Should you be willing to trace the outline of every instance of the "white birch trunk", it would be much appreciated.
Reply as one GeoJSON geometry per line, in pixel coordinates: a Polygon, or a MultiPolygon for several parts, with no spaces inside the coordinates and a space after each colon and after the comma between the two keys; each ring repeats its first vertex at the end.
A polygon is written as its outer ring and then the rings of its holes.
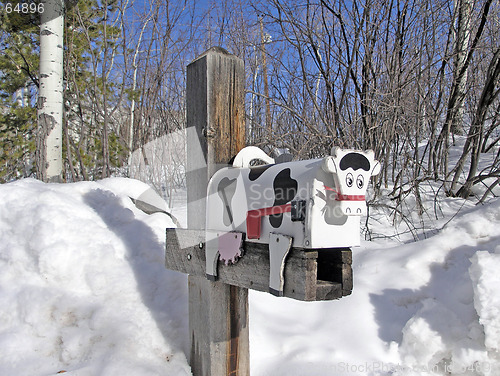
{"type": "Polygon", "coordinates": [[[40,38],[40,66],[38,104],[37,164],[37,171],[41,180],[56,182],[62,181],[62,131],[63,109],[63,57],[64,5],[63,0],[41,0],[44,4],[44,11],[41,15],[40,38]]]}
{"type": "Polygon", "coordinates": [[[140,49],[142,38],[146,27],[152,18],[151,14],[145,21],[141,30],[136,48],[133,59],[132,65],[134,70],[133,73],[133,81],[132,92],[133,94],[131,104],[130,112],[129,135],[129,141],[128,145],[129,149],[128,165],[130,169],[132,164],[133,142],[134,131],[135,99],[135,91],[137,87],[137,72],[138,68],[137,59],[140,49]]]}
{"type": "Polygon", "coordinates": [[[467,88],[467,82],[468,70],[465,66],[468,53],[471,31],[471,27],[473,3],[471,0],[455,0],[454,2],[455,10],[457,17],[455,37],[455,50],[454,71],[457,88],[458,98],[456,105],[456,111],[451,127],[452,133],[460,135],[464,133],[463,120],[465,109],[464,104],[467,88]],[[465,69],[464,73],[460,76],[460,72],[465,69]]]}

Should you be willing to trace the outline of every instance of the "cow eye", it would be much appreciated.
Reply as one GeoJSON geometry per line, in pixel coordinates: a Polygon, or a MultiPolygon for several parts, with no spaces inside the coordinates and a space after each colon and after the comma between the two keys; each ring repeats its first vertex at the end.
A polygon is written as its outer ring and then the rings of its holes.
{"type": "Polygon", "coordinates": [[[348,173],[346,177],[346,183],[348,187],[352,187],[354,180],[353,175],[350,173],[348,173]]]}
{"type": "Polygon", "coordinates": [[[357,187],[360,189],[363,188],[364,184],[364,179],[362,175],[358,175],[356,183],[357,183],[357,187]]]}

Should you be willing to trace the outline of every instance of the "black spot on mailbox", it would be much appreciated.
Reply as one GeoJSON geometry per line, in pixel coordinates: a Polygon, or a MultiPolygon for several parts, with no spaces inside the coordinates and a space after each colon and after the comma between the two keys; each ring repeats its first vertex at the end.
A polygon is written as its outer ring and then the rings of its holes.
{"type": "Polygon", "coordinates": [[[355,170],[360,169],[360,168],[366,171],[370,171],[370,161],[363,155],[359,153],[352,152],[347,154],[341,159],[340,164],[340,169],[344,171],[348,168],[352,168],[355,170]]]}
{"type": "MultiPolygon", "coordinates": [[[[290,168],[286,168],[278,173],[275,178],[273,183],[274,195],[275,198],[273,206],[278,206],[283,205],[293,200],[297,192],[298,186],[298,182],[290,176],[291,170],[290,168]]],[[[270,215],[269,218],[270,223],[274,228],[278,228],[281,226],[283,218],[283,212],[278,214],[270,215]]]]}
{"type": "Polygon", "coordinates": [[[250,181],[254,181],[258,179],[267,169],[275,165],[271,164],[268,164],[270,165],[266,165],[255,167],[250,168],[249,173],[249,179],[250,181]]]}
{"type": "Polygon", "coordinates": [[[229,226],[233,223],[233,219],[232,206],[231,202],[234,195],[236,189],[237,179],[230,179],[226,177],[219,182],[217,189],[218,193],[224,204],[223,221],[224,225],[229,226]]]}

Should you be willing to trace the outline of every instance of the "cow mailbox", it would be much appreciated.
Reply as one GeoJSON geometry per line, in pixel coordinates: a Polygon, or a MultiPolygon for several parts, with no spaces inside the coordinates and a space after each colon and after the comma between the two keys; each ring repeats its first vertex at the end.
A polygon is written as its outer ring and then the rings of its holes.
{"type": "Polygon", "coordinates": [[[269,291],[276,295],[283,295],[283,272],[286,257],[291,247],[315,250],[359,246],[360,240],[360,217],[366,214],[365,194],[370,177],[379,173],[381,165],[374,158],[373,151],[361,151],[333,148],[330,156],[320,159],[296,161],[250,167],[251,159],[261,159],[267,162],[274,162],[258,148],[250,147],[242,150],[236,157],[232,167],[223,168],[213,175],[208,185],[206,215],[207,243],[206,252],[206,276],[214,281],[217,277],[217,263],[219,258],[227,264],[236,262],[242,255],[243,241],[268,244],[270,266],[269,291]]]}

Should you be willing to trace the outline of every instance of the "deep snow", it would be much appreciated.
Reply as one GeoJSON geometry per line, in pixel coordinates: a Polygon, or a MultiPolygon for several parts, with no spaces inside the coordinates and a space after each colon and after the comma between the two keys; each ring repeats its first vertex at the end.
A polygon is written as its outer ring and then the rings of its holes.
{"type": "Polygon", "coordinates": [[[190,371],[183,352],[187,306],[183,299],[186,295],[185,276],[165,270],[163,266],[163,228],[170,224],[168,217],[162,214],[147,215],[136,210],[128,197],[113,193],[108,187],[119,193],[121,186],[132,193],[143,184],[136,181],[110,179],[99,183],[83,183],[60,185],[44,184],[34,180],[25,180],[0,186],[0,375],[52,375],[63,370],[75,375],[158,375],[162,374],[187,375],[190,371]]]}
{"type": "MultiPolygon", "coordinates": [[[[0,186],[0,375],[32,376],[53,375],[63,370],[69,375],[190,375],[185,354],[187,350],[187,277],[163,267],[164,228],[173,226],[169,217],[161,213],[148,215],[138,210],[128,197],[136,198],[149,187],[135,180],[114,178],[101,181],[56,185],[27,179],[0,186]]],[[[299,302],[252,291],[250,297],[251,376],[308,375],[500,375],[500,203],[498,199],[477,207],[468,204],[439,232],[422,241],[403,243],[388,239],[362,243],[360,248],[353,249],[354,288],[352,295],[332,302],[299,302]]],[[[380,234],[388,224],[373,218],[372,229],[380,234]]],[[[444,205],[453,213],[461,200],[450,200],[444,205]]],[[[173,211],[185,223],[185,207],[173,211]]]]}

